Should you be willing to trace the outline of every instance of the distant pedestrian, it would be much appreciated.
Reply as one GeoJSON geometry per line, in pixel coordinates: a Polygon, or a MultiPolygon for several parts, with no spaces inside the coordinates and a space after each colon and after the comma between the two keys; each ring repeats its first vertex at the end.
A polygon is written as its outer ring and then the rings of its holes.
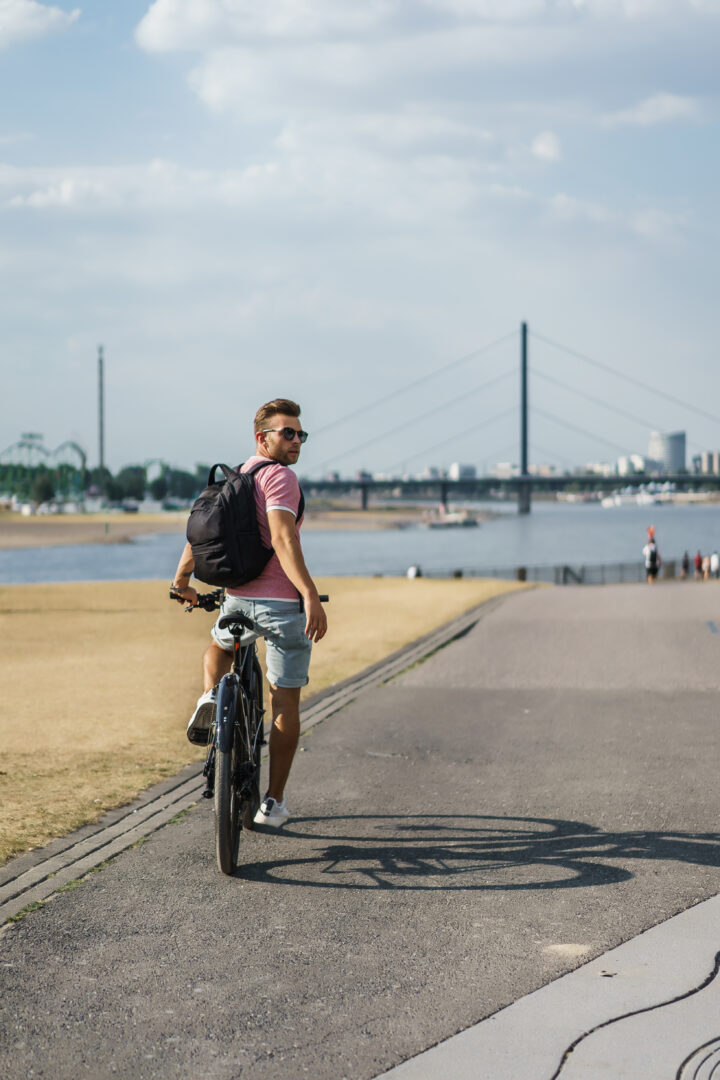
{"type": "Polygon", "coordinates": [[[423,576],[421,567],[417,564],[413,564],[408,568],[407,573],[407,578],[412,580],[413,579],[420,578],[423,576]]]}
{"type": "Polygon", "coordinates": [[[713,579],[717,579],[720,575],[720,557],[716,551],[713,551],[710,557],[710,573],[713,579]]]}
{"type": "Polygon", "coordinates": [[[694,576],[695,580],[701,580],[702,576],[702,566],[703,558],[701,552],[698,550],[695,556],[694,561],[694,576]]]}
{"type": "Polygon", "coordinates": [[[702,559],[702,580],[705,582],[709,580],[710,576],[711,559],[710,555],[705,555],[702,559]]]}
{"type": "Polygon", "coordinates": [[[649,539],[642,552],[645,562],[645,566],[648,584],[656,584],[660,563],[660,556],[654,539],[649,539]]]}
{"type": "Polygon", "coordinates": [[[681,579],[687,579],[689,571],[690,564],[689,553],[685,550],[681,563],[681,579]]]}

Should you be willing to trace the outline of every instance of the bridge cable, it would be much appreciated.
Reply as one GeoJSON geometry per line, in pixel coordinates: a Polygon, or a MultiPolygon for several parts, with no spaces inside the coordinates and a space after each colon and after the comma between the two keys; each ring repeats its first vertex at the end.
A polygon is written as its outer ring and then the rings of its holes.
{"type": "Polygon", "coordinates": [[[575,467],[576,463],[556,452],[552,452],[540,446],[531,440],[529,447],[532,452],[535,453],[539,452],[544,455],[549,461],[553,459],[558,460],[562,462],[571,469],[575,467]]]}
{"type": "Polygon", "coordinates": [[[320,470],[342,458],[373,445],[414,424],[437,412],[465,401],[491,386],[501,382],[516,375],[516,371],[509,371],[494,377],[474,389],[447,401],[399,425],[395,425],[390,429],[354,447],[335,455],[331,458],[312,467],[316,470],[320,470]]]}
{"type": "MultiPolygon", "coordinates": [[[[589,394],[543,372],[533,366],[530,371],[530,375],[536,375],[546,381],[554,384],[593,403],[601,406],[647,428],[652,431],[658,429],[657,425],[634,415],[593,395],[589,394]]],[[[687,444],[703,450],[702,444],[686,438],[687,444]]]]}
{"type": "Polygon", "coordinates": [[[513,330],[512,332],[496,340],[446,364],[410,382],[388,394],[383,395],[372,402],[320,428],[313,432],[313,438],[330,430],[345,422],[373,409],[378,405],[394,399],[400,395],[428,381],[438,375],[492,350],[497,346],[517,336],[517,331],[513,330]]]}
{"type": "MultiPolygon", "coordinates": [[[[457,432],[451,436],[429,447],[425,447],[420,451],[410,455],[406,455],[403,459],[393,463],[388,468],[390,471],[395,468],[400,466],[421,456],[429,454],[444,447],[452,442],[457,442],[457,432]]],[[[517,414],[519,406],[515,404],[508,408],[497,414],[473,428],[468,429],[468,433],[478,430],[486,428],[498,421],[512,414],[517,414]]]]}
{"type": "Polygon", "coordinates": [[[543,336],[531,330],[532,336],[538,340],[543,342],[604,371],[612,374],[632,384],[656,395],[674,404],[685,408],[702,416],[716,424],[720,424],[720,417],[709,413],[698,407],[660,390],[653,386],[617,370],[609,365],[589,357],[577,351],[543,336]]]}
{"type": "Polygon", "coordinates": [[[625,455],[631,453],[627,447],[620,446],[611,441],[601,436],[596,435],[589,431],[562,419],[550,413],[535,406],[533,410],[535,414],[543,416],[571,430],[587,437],[594,441],[602,442],[625,455]]]}
{"type": "Polygon", "coordinates": [[[539,376],[541,379],[554,384],[575,394],[595,404],[598,404],[628,419],[652,430],[657,430],[657,426],[618,407],[610,404],[596,397],[578,389],[558,379],[548,375],[533,366],[530,370],[530,374],[539,376]]]}

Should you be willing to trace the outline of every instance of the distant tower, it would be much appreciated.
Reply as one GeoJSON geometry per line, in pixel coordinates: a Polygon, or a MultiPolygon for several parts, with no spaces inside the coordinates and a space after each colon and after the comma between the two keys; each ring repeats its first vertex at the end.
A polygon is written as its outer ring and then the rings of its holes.
{"type": "Polygon", "coordinates": [[[104,466],[104,396],[103,345],[98,345],[98,406],[99,438],[99,465],[102,477],[104,466]]]}
{"type": "Polygon", "coordinates": [[[649,440],[648,455],[650,459],[659,464],[661,471],[672,474],[684,471],[686,460],[686,432],[669,433],[651,432],[649,440]]]}

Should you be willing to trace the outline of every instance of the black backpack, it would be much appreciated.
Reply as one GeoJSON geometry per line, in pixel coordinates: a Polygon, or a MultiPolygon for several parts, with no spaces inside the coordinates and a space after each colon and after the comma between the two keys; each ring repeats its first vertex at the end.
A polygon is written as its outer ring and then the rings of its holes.
{"type": "MultiPolygon", "coordinates": [[[[263,545],[258,525],[254,474],[263,467],[278,463],[270,459],[256,463],[248,472],[230,469],[226,464],[216,464],[210,469],[207,486],[192,506],[186,530],[187,539],[192,547],[195,577],[206,584],[229,588],[235,588],[257,578],[262,572],[274,551],[263,545]],[[222,470],[224,478],[216,482],[215,475],[217,468],[222,470]]],[[[301,517],[304,507],[302,493],[297,517],[301,517]]]]}

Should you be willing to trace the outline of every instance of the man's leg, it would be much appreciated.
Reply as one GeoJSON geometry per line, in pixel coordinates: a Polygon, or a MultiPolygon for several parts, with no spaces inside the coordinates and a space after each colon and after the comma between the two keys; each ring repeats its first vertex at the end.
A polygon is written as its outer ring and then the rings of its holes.
{"type": "Polygon", "coordinates": [[[299,739],[300,723],[299,714],[300,688],[281,688],[271,684],[271,707],[273,720],[269,741],[270,758],[269,779],[267,795],[278,802],[282,802],[285,788],[299,739]]]}
{"type": "Polygon", "coordinates": [[[232,654],[223,649],[213,640],[206,651],[203,658],[203,691],[207,692],[220,682],[223,676],[229,672],[232,665],[232,654]]]}

